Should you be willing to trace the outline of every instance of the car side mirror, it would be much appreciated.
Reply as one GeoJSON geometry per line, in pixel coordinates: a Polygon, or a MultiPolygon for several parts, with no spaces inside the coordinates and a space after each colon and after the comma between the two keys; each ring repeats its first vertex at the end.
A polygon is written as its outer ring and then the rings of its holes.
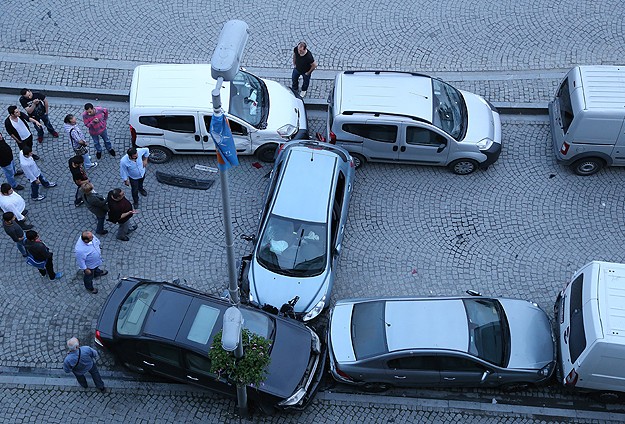
{"type": "Polygon", "coordinates": [[[480,383],[484,383],[485,381],[491,373],[491,371],[489,370],[485,370],[481,378],[480,383]]]}
{"type": "Polygon", "coordinates": [[[333,256],[336,257],[340,256],[341,250],[342,250],[342,246],[340,244],[335,247],[333,252],[333,256]]]}
{"type": "Polygon", "coordinates": [[[255,234],[249,235],[243,234],[239,237],[242,239],[247,241],[254,242],[255,244],[256,238],[255,234]]]}

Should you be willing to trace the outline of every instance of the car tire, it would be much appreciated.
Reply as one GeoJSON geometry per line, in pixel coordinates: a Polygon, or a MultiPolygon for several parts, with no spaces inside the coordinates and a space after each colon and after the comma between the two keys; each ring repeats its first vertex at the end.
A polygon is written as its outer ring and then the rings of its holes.
{"type": "Polygon", "coordinates": [[[590,396],[595,400],[602,403],[616,403],[625,399],[625,393],[618,392],[612,391],[602,391],[598,392],[593,392],[590,396]]]}
{"type": "Polygon", "coordinates": [[[517,382],[519,383],[513,383],[505,384],[500,387],[501,390],[505,392],[518,392],[527,390],[535,386],[531,383],[517,382]]]}
{"type": "Polygon", "coordinates": [[[478,167],[478,162],[472,159],[458,159],[449,164],[449,168],[452,172],[458,175],[467,175],[473,173],[478,167]]]}
{"type": "Polygon", "coordinates": [[[572,171],[577,175],[582,176],[587,176],[592,175],[600,171],[605,165],[605,161],[599,158],[589,157],[591,158],[584,158],[574,162],[571,166],[572,171]]]}
{"type": "Polygon", "coordinates": [[[269,416],[267,417],[274,416],[279,410],[274,405],[268,402],[260,401],[256,401],[255,400],[254,405],[264,416],[269,416]]]}
{"type": "Polygon", "coordinates": [[[391,385],[387,383],[372,382],[370,383],[366,383],[362,386],[361,386],[364,391],[372,393],[379,393],[384,392],[392,388],[392,385],[391,385]]]}
{"type": "Polygon", "coordinates": [[[171,151],[165,147],[157,146],[149,146],[149,152],[150,154],[148,158],[151,163],[160,164],[166,163],[171,159],[173,155],[171,151]]]}
{"type": "Polygon", "coordinates": [[[350,153],[350,156],[351,154],[353,160],[354,166],[357,170],[359,168],[366,162],[366,158],[363,156],[357,153],[350,153]]]}
{"type": "Polygon", "coordinates": [[[273,143],[269,143],[261,146],[256,150],[255,154],[257,159],[262,162],[271,163],[275,161],[275,155],[278,145],[273,143]]]}

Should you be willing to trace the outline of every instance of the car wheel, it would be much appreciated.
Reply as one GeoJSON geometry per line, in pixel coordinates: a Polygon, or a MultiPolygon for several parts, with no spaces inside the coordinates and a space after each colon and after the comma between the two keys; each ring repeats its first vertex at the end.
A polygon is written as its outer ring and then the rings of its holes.
{"type": "Polygon", "coordinates": [[[501,386],[501,390],[507,392],[516,392],[523,391],[529,389],[534,385],[530,383],[517,382],[519,383],[512,383],[506,384],[501,386]]]}
{"type": "Polygon", "coordinates": [[[274,162],[275,158],[275,153],[278,145],[273,143],[269,143],[259,147],[256,151],[255,154],[258,160],[265,162],[270,163],[274,162]]]}
{"type": "Polygon", "coordinates": [[[625,394],[620,392],[606,391],[599,392],[591,393],[591,397],[595,400],[604,403],[615,403],[620,401],[624,399],[625,394]]]}
{"type": "Polygon", "coordinates": [[[577,161],[572,164],[571,168],[575,174],[582,176],[587,176],[595,174],[599,171],[605,166],[605,162],[601,159],[597,158],[585,158],[577,161]]]}
{"type": "Polygon", "coordinates": [[[453,172],[458,175],[467,175],[472,173],[478,168],[478,164],[475,160],[469,159],[459,159],[454,161],[449,165],[449,169],[453,172]]]}
{"type": "Polygon", "coordinates": [[[272,404],[268,402],[261,401],[257,401],[253,403],[259,411],[264,415],[267,416],[271,416],[275,415],[278,411],[278,409],[272,404]]]}
{"type": "Polygon", "coordinates": [[[352,157],[354,165],[356,169],[362,166],[366,161],[365,157],[359,154],[355,153],[350,153],[350,154],[352,157]]]}
{"type": "Polygon", "coordinates": [[[172,158],[172,153],[169,149],[159,146],[149,146],[149,152],[150,154],[148,158],[151,163],[160,164],[168,162],[172,158]]]}
{"type": "Polygon", "coordinates": [[[373,383],[365,383],[362,387],[363,390],[372,393],[377,393],[384,392],[388,390],[392,387],[390,384],[386,383],[380,383],[377,382],[373,383]]]}

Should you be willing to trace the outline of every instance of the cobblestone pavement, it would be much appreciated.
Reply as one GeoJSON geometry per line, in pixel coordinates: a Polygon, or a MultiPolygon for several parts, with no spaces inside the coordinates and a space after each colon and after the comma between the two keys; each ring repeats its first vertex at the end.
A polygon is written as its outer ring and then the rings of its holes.
{"type": "MultiPolygon", "coordinates": [[[[624,25],[619,0],[578,1],[492,0],[444,2],[425,1],[372,3],[360,0],[303,2],[251,1],[213,5],[197,1],[102,1],[90,9],[79,2],[42,0],[13,6],[2,2],[3,29],[0,33],[0,87],[37,86],[91,92],[127,92],[132,68],[139,62],[201,62],[209,60],[221,23],[234,17],[246,20],[252,29],[243,63],[258,74],[287,82],[291,46],[306,38],[321,67],[314,75],[310,97],[324,100],[336,70],[359,68],[428,71],[464,88],[498,102],[548,102],[565,70],[576,64],[616,64],[625,56],[624,25]]],[[[357,296],[406,295],[454,295],[470,288],[491,295],[529,298],[549,311],[556,294],[575,270],[592,259],[623,261],[623,169],[613,168],[587,178],[576,177],[554,161],[546,119],[507,117],[503,126],[504,153],[490,170],[458,178],[442,168],[376,164],[367,164],[357,172],[342,258],[331,300],[357,296]]],[[[146,187],[150,196],[141,199],[138,230],[127,244],[114,239],[114,233],[101,237],[108,275],[95,282],[101,291],[95,296],[85,292],[74,265],[73,246],[81,230],[95,227],[95,218],[84,208],[73,208],[74,187],[67,169],[70,148],[66,138],[48,138],[36,148],[43,174],[60,185],[44,192],[49,197],[42,202],[30,202],[28,190],[23,191],[33,224],[53,251],[58,270],[67,273],[60,282],[51,283],[26,266],[8,237],[0,245],[2,268],[0,272],[0,367],[29,367],[57,372],[64,355],[64,341],[72,334],[89,343],[103,300],[122,275],[165,280],[182,277],[191,286],[212,293],[221,292],[227,283],[219,179],[192,169],[194,164],[216,165],[213,157],[175,157],[168,165],[149,165],[146,187]],[[193,191],[158,184],[153,173],[157,170],[217,181],[208,191],[193,191]]],[[[155,422],[234,421],[232,401],[193,390],[154,393],[149,389],[119,387],[103,397],[68,387],[2,384],[0,398],[0,422],[76,422],[87,418],[102,422],[155,422]]],[[[266,422],[544,422],[530,414],[515,416],[400,403],[335,401],[323,394],[305,414],[280,416],[266,422]]],[[[269,165],[254,169],[255,158],[245,157],[231,172],[231,194],[235,235],[255,232],[269,165]]],[[[89,175],[100,193],[120,185],[118,159],[105,156],[89,175]]],[[[103,103],[111,108],[110,134],[119,153],[129,146],[127,105],[103,103]]],[[[51,98],[51,120],[60,131],[64,114],[81,112],[85,99],[51,98]]],[[[527,396],[576,403],[578,399],[553,390],[536,390],[527,396]]],[[[104,374],[120,371],[106,354],[101,361],[104,374]]],[[[239,256],[250,251],[251,245],[237,238],[234,248],[239,256]]],[[[0,95],[0,112],[17,100],[17,96],[0,95]]],[[[323,121],[312,119],[312,132],[324,130],[323,121]]],[[[589,415],[563,421],[603,420],[589,415]]]]}

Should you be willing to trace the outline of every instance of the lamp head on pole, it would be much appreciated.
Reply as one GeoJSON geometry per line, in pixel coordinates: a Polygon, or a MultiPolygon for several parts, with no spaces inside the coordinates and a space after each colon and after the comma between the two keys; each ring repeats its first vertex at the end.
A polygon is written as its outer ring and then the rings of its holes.
{"type": "Polygon", "coordinates": [[[243,323],[243,317],[239,309],[234,306],[230,306],[225,312],[223,318],[222,345],[223,349],[229,352],[232,352],[236,350],[240,342],[243,323]]]}
{"type": "Polygon", "coordinates": [[[249,34],[249,27],[244,21],[238,20],[230,20],[224,24],[218,39],[217,45],[211,59],[211,77],[216,80],[220,77],[225,81],[232,81],[239,70],[239,65],[249,34]]]}

